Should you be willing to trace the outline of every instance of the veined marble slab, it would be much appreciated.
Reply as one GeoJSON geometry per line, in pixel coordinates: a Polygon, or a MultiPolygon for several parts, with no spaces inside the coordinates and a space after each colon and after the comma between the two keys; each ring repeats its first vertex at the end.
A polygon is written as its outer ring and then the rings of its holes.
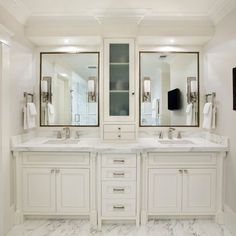
{"type": "Polygon", "coordinates": [[[145,226],[136,227],[135,225],[109,224],[103,226],[101,232],[91,228],[89,222],[85,220],[27,220],[24,224],[16,226],[9,232],[7,236],[91,236],[159,236],[232,236],[228,230],[223,226],[221,226],[209,220],[152,220],[148,222],[145,226]]]}

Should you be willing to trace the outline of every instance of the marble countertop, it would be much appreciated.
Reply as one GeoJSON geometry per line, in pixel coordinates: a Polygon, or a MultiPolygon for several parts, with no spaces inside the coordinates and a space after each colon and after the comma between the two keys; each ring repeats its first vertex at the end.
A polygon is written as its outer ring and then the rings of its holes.
{"type": "Polygon", "coordinates": [[[150,138],[141,138],[134,142],[104,142],[98,139],[86,139],[86,138],[78,140],[78,143],[74,144],[62,143],[51,144],[45,143],[49,140],[57,140],[52,138],[39,137],[35,137],[25,142],[12,145],[12,151],[26,152],[29,151],[33,152],[36,151],[58,151],[73,152],[77,151],[100,152],[163,152],[223,152],[228,151],[229,148],[227,142],[213,142],[203,138],[184,138],[181,140],[186,140],[188,141],[185,143],[175,143],[179,141],[174,139],[174,142],[170,144],[161,144],[158,139],[150,138]],[[189,142],[193,143],[186,143],[189,142]]]}

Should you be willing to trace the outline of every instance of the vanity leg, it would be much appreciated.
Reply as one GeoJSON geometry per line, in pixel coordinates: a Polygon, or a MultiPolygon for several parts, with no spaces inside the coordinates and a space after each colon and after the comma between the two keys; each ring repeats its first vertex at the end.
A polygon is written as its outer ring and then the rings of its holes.
{"type": "Polygon", "coordinates": [[[98,221],[98,228],[97,226],[98,231],[102,231],[102,220],[100,218],[98,221]]]}
{"type": "Polygon", "coordinates": [[[147,221],[147,212],[146,211],[142,211],[141,214],[141,225],[146,225],[147,221]]]}
{"type": "Polygon", "coordinates": [[[94,226],[96,227],[97,225],[97,212],[96,211],[92,211],[90,214],[90,222],[91,226],[95,227],[94,226]]]}

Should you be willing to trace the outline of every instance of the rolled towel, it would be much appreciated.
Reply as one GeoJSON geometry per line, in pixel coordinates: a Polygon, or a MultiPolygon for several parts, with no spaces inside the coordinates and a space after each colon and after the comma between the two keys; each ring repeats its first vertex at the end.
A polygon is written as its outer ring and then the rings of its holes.
{"type": "Polygon", "coordinates": [[[55,111],[54,106],[50,103],[48,103],[48,112],[51,114],[55,114],[55,111]]]}
{"type": "Polygon", "coordinates": [[[212,127],[212,107],[213,109],[212,103],[207,103],[204,105],[203,114],[203,128],[206,129],[210,130],[212,127]]]}

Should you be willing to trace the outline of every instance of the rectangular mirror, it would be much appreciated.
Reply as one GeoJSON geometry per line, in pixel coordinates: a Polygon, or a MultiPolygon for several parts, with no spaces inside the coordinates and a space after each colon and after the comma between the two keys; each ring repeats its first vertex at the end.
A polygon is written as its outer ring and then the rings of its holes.
{"type": "Polygon", "coordinates": [[[42,52],[40,55],[40,125],[43,126],[99,126],[98,96],[99,82],[99,52],[86,52],[74,53],[52,52],[42,52]]]}
{"type": "Polygon", "coordinates": [[[184,126],[199,127],[199,52],[149,52],[140,52],[139,56],[140,70],[140,126],[144,127],[165,126],[163,127],[176,126],[184,126]]]}

